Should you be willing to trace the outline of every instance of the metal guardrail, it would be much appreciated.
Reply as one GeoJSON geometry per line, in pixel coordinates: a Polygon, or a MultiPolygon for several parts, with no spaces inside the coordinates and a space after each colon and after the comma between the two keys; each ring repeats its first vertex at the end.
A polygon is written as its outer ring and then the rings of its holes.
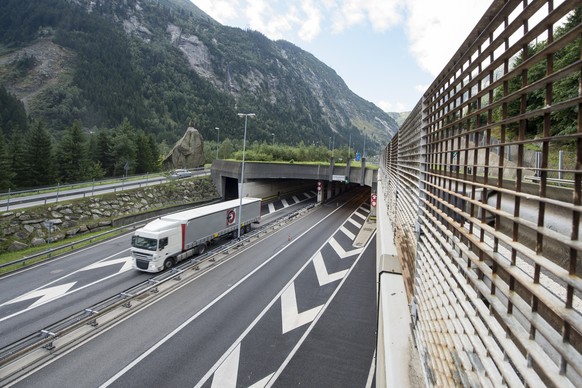
{"type": "MultiPolygon", "coordinates": [[[[58,202],[69,197],[83,196],[83,197],[98,195],[100,192],[109,190],[122,191],[128,188],[133,188],[158,182],[162,182],[174,179],[164,176],[154,177],[150,178],[150,174],[143,174],[114,179],[112,178],[96,181],[61,185],[16,191],[11,191],[0,193],[0,208],[5,208],[4,210],[9,211],[11,206],[33,202],[44,201],[44,205],[50,202],[58,202]],[[41,194],[45,193],[41,198],[32,196],[41,194]],[[145,178],[145,182],[138,181],[145,178]]],[[[206,170],[203,167],[189,170],[190,171],[200,173],[206,170]]],[[[197,174],[192,175],[197,177],[197,174]]]]}
{"type": "Polygon", "coordinates": [[[582,386],[582,94],[582,79],[580,1],[512,0],[495,0],[460,48],[429,88],[384,152],[381,171],[388,215],[393,225],[411,310],[415,312],[413,332],[427,382],[435,386],[467,385],[472,386],[582,386]],[[574,155],[575,166],[559,167],[555,156],[562,148],[574,155]],[[538,165],[530,165],[526,155],[529,148],[540,150],[538,165]],[[571,187],[559,187],[555,174],[561,179],[572,181],[571,187]]]}
{"type": "Polygon", "coordinates": [[[239,240],[234,240],[217,248],[208,251],[202,255],[186,260],[170,270],[164,272],[99,303],[76,313],[62,320],[1,349],[0,356],[0,383],[5,383],[31,365],[35,365],[50,356],[55,349],[63,350],[94,334],[97,327],[105,327],[122,318],[130,312],[135,312],[137,304],[141,302],[141,309],[156,299],[151,297],[145,304],[142,299],[150,294],[163,295],[162,288],[166,293],[175,287],[169,281],[181,281],[183,276],[187,271],[192,269],[201,273],[200,266],[205,263],[210,265],[204,269],[209,269],[222,260],[217,261],[216,256],[222,253],[226,255],[233,249],[239,248],[256,242],[273,231],[309,212],[318,205],[311,204],[301,209],[280,217],[246,235],[239,240]],[[18,360],[24,360],[22,365],[12,366],[18,360]],[[125,310],[114,314],[120,308],[125,310]]]}

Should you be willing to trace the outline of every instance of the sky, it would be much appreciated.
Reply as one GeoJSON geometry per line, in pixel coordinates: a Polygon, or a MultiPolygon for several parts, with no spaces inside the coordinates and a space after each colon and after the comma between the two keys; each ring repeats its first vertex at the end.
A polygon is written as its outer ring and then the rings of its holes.
{"type": "Polygon", "coordinates": [[[217,21],[224,25],[259,31],[273,40],[284,39],[309,52],[337,72],[353,92],[388,112],[403,112],[412,110],[424,92],[453,55],[491,4],[493,0],[190,0],[197,6],[217,21]]]}

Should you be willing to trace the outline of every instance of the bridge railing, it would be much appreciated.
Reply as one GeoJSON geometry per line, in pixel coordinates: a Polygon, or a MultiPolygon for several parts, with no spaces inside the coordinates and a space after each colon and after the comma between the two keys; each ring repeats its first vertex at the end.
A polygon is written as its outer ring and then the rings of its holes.
{"type": "Polygon", "coordinates": [[[427,381],[434,385],[582,386],[582,224],[582,62],[581,58],[582,14],[580,1],[520,0],[495,0],[461,47],[428,89],[382,155],[381,173],[388,216],[392,223],[411,310],[414,336],[427,381]],[[565,152],[569,161],[560,160],[565,152]]]}

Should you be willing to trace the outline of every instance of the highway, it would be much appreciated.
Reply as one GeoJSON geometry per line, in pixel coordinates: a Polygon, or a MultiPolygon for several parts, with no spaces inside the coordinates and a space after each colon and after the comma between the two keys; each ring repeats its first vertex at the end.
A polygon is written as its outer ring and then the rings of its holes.
{"type": "MultiPolygon", "coordinates": [[[[76,188],[67,189],[64,186],[58,190],[53,186],[52,191],[38,194],[35,190],[30,190],[30,195],[18,195],[18,196],[3,194],[0,200],[0,211],[7,211],[42,205],[49,203],[88,197],[97,195],[149,186],[167,182],[169,178],[156,176],[152,178],[147,177],[138,179],[126,180],[120,179],[119,183],[101,184],[76,188]]],[[[192,171],[193,176],[202,176],[210,174],[210,170],[201,170],[197,171],[192,171]]],[[[86,185],[91,184],[88,181],[86,185]]]]}
{"type": "MultiPolygon", "coordinates": [[[[352,242],[369,210],[360,206],[369,195],[365,192],[353,199],[346,195],[332,205],[321,206],[305,217],[270,235],[258,244],[245,249],[193,281],[187,282],[146,309],[128,317],[77,348],[61,354],[57,350],[49,365],[23,378],[17,386],[54,386],[58,385],[109,386],[250,386],[254,384],[282,386],[304,384],[334,386],[369,386],[375,341],[374,241],[365,249],[353,247],[352,242]]],[[[1,282],[0,325],[3,333],[12,331],[28,334],[34,325],[28,321],[52,322],[63,311],[75,310],[126,289],[128,284],[142,281],[151,275],[129,270],[126,258],[129,238],[121,238],[98,251],[108,259],[93,261],[102,264],[81,264],[79,259],[60,260],[60,267],[43,266],[46,277],[41,282],[28,270],[12,277],[21,285],[24,276],[30,281],[29,288],[65,290],[65,296],[57,297],[56,291],[49,296],[37,294],[33,298],[16,296],[23,288],[5,297],[1,282]],[[62,266],[70,266],[70,275],[63,274],[62,266]],[[45,298],[45,303],[24,311],[45,298]]],[[[91,257],[89,249],[79,256],[91,257]]]]}

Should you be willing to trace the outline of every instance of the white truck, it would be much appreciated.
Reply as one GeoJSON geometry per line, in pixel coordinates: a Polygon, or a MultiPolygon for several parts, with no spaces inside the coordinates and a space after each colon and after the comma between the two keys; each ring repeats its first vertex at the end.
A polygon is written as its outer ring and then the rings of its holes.
{"type": "MultiPolygon", "coordinates": [[[[136,231],[132,237],[132,255],[134,268],[146,272],[157,272],[170,268],[179,262],[195,254],[200,254],[205,251],[208,243],[221,236],[231,233],[235,238],[238,234],[239,211],[240,199],[233,200],[205,206],[164,216],[150,222],[136,231]]],[[[248,197],[242,199],[241,234],[251,231],[251,223],[260,222],[261,199],[248,197]]]]}

